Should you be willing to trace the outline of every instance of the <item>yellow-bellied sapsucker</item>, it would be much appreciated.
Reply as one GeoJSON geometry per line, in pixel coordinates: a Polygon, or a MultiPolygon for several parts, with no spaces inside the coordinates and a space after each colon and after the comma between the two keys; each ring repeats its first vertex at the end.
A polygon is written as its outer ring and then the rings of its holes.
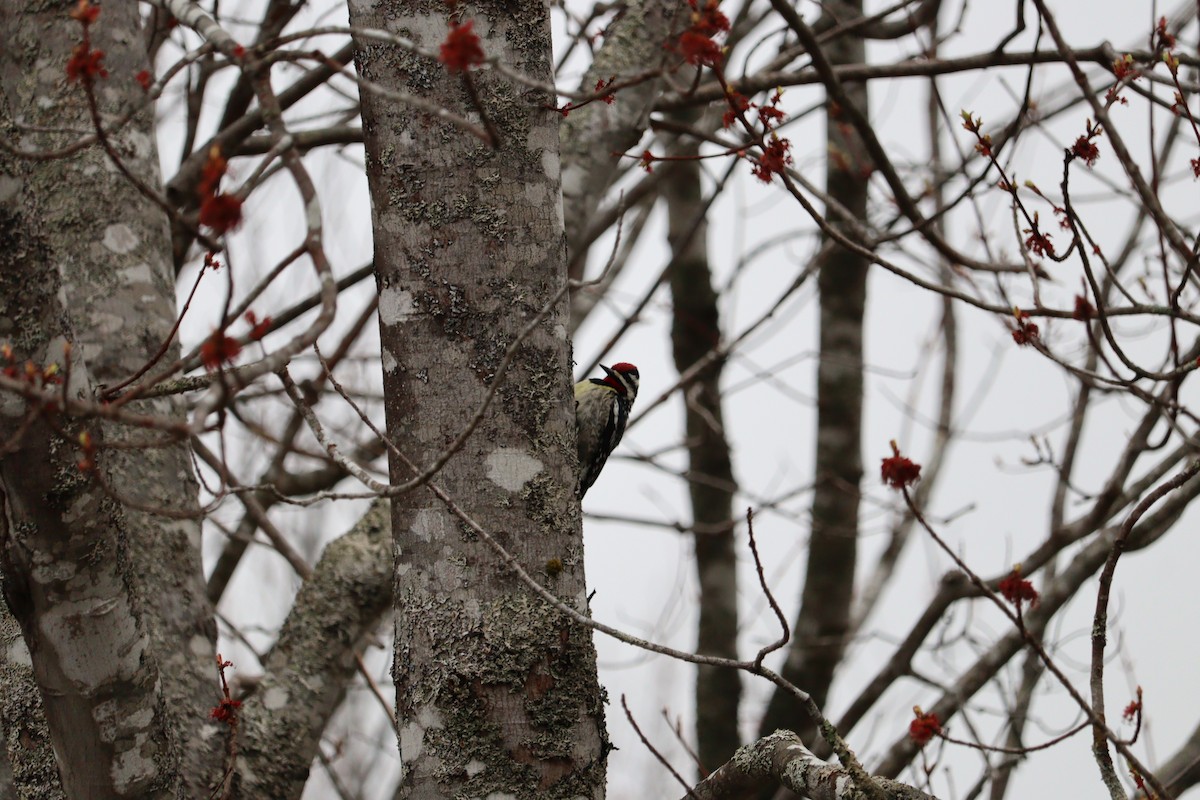
{"type": "Polygon", "coordinates": [[[639,370],[632,364],[621,362],[609,367],[601,365],[606,374],[604,379],[592,378],[576,383],[574,387],[576,414],[578,470],[577,494],[581,499],[599,475],[609,455],[621,440],[627,423],[631,407],[636,397],[639,384],[639,370]]]}

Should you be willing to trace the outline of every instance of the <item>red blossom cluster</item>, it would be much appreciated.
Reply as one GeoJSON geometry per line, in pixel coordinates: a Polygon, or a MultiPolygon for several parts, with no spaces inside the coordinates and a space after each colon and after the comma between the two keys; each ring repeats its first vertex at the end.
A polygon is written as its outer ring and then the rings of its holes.
{"type": "Polygon", "coordinates": [[[1027,602],[1032,606],[1036,606],[1039,600],[1039,595],[1032,585],[1030,581],[1023,579],[1021,573],[1021,567],[1018,563],[1013,568],[1012,572],[1000,581],[997,587],[1001,595],[1020,612],[1023,603],[1027,602]]]}
{"type": "Polygon", "coordinates": [[[1123,712],[1123,717],[1127,722],[1131,722],[1138,718],[1142,712],[1143,708],[1143,691],[1141,686],[1138,686],[1136,690],[1137,697],[1126,706],[1123,712]]]}
{"type": "Polygon", "coordinates": [[[149,91],[153,83],[153,76],[149,70],[144,69],[135,74],[135,79],[144,91],[149,91]]]}
{"type": "Polygon", "coordinates": [[[758,108],[760,122],[765,128],[770,129],[784,120],[786,115],[776,106],[781,96],[782,92],[778,90],[773,96],[770,105],[762,106],[758,108]]]}
{"type": "Polygon", "coordinates": [[[242,705],[241,701],[232,698],[225,675],[225,669],[232,666],[232,662],[224,660],[218,653],[217,662],[222,690],[222,699],[210,712],[210,717],[214,720],[226,724],[235,730],[238,724],[238,711],[242,705]]]}
{"type": "Polygon", "coordinates": [[[103,63],[105,54],[103,50],[93,49],[85,42],[81,42],[72,50],[72,54],[66,65],[66,71],[69,81],[74,82],[82,81],[88,83],[97,78],[107,78],[109,73],[103,63]]]}
{"type": "Polygon", "coordinates": [[[1029,312],[1018,309],[1014,309],[1013,315],[1016,321],[1016,327],[1012,332],[1013,341],[1020,346],[1024,346],[1029,345],[1040,338],[1040,333],[1038,325],[1030,320],[1029,312]]]}
{"type": "Polygon", "coordinates": [[[1087,321],[1095,317],[1096,310],[1084,295],[1076,295],[1074,299],[1074,309],[1072,315],[1074,319],[1082,321],[1087,321]]]}
{"type": "Polygon", "coordinates": [[[1105,99],[1106,105],[1111,105],[1115,102],[1127,104],[1127,99],[1118,95],[1124,84],[1138,79],[1141,75],[1141,71],[1137,67],[1131,54],[1127,54],[1113,61],[1111,68],[1114,75],[1117,79],[1116,83],[1108,89],[1105,99]]]}
{"type": "Polygon", "coordinates": [[[214,720],[231,726],[236,723],[238,710],[241,706],[242,702],[235,699],[223,698],[210,712],[210,717],[214,720]]]}
{"type": "MultiPolygon", "coordinates": [[[[724,127],[728,128],[736,121],[740,121],[747,131],[757,137],[759,132],[745,116],[751,109],[756,110],[763,137],[762,151],[752,166],[752,174],[765,183],[770,183],[775,174],[780,174],[793,163],[790,140],[778,136],[774,128],[786,119],[786,113],[779,108],[783,90],[777,88],[765,104],[754,103],[735,89],[726,87],[725,99],[728,106],[723,116],[724,127]]],[[[744,157],[746,152],[740,149],[737,156],[744,157]]]]}
{"type": "Polygon", "coordinates": [[[200,199],[199,223],[210,227],[218,236],[236,228],[242,223],[242,200],[234,195],[218,191],[220,182],[227,170],[227,162],[222,155],[219,147],[214,145],[204,166],[197,187],[197,192],[200,199]]]}
{"type": "Polygon", "coordinates": [[[1085,162],[1090,168],[1094,165],[1099,156],[1099,148],[1085,136],[1081,135],[1077,139],[1071,149],[1072,154],[1085,162]]]}
{"type": "Polygon", "coordinates": [[[208,371],[217,371],[223,364],[230,363],[237,358],[241,351],[241,346],[237,340],[227,335],[223,329],[216,329],[200,346],[199,353],[202,363],[208,371]]]}
{"type": "Polygon", "coordinates": [[[471,66],[482,64],[486,59],[478,35],[473,32],[473,20],[469,20],[462,24],[452,23],[449,32],[440,47],[439,60],[452,72],[466,71],[471,66]]]}
{"type": "Polygon", "coordinates": [[[778,107],[782,97],[782,88],[777,88],[765,105],[761,105],[753,102],[735,89],[730,88],[726,94],[726,100],[728,107],[723,116],[723,127],[728,128],[739,119],[744,119],[745,114],[752,109],[757,110],[759,121],[763,128],[764,132],[770,131],[787,117],[778,107]]]}
{"type": "Polygon", "coordinates": [[[893,439],[890,443],[893,452],[892,456],[882,459],[881,468],[881,477],[883,482],[894,489],[902,489],[915,483],[920,477],[921,466],[900,454],[897,443],[893,439]]]}
{"type": "Polygon", "coordinates": [[[765,183],[770,183],[774,174],[781,174],[793,161],[790,151],[791,145],[790,141],[779,137],[772,132],[771,138],[766,147],[758,158],[752,169],[754,176],[765,183]]]}
{"type": "Polygon", "coordinates": [[[1176,36],[1167,30],[1167,20],[1165,16],[1159,18],[1155,31],[1155,47],[1170,51],[1176,47],[1176,36]]]}
{"type": "Polygon", "coordinates": [[[689,4],[692,9],[691,26],[677,37],[673,43],[668,43],[668,47],[680,55],[687,63],[698,66],[718,67],[723,61],[723,47],[715,41],[715,37],[728,32],[730,28],[730,22],[726,15],[719,10],[719,0],[704,0],[703,7],[698,0],[689,0],[689,4]]]}
{"type": "Polygon", "coordinates": [[[914,706],[913,710],[915,718],[910,722],[909,735],[913,742],[921,748],[935,736],[942,733],[942,726],[936,713],[924,713],[919,706],[914,706]]]}
{"type": "Polygon", "coordinates": [[[572,111],[599,100],[610,106],[616,101],[615,93],[609,91],[616,79],[615,75],[606,80],[598,79],[593,91],[599,96],[590,98],[578,103],[569,102],[562,107],[548,106],[559,113],[565,118],[572,111]]]}
{"type": "Polygon", "coordinates": [[[1033,227],[1024,229],[1024,233],[1028,234],[1025,242],[1025,246],[1036,255],[1040,257],[1047,255],[1053,257],[1055,253],[1053,245],[1051,241],[1051,235],[1042,233],[1038,227],[1038,219],[1035,212],[1033,223],[1033,227]]]}
{"type": "Polygon", "coordinates": [[[272,317],[266,316],[259,321],[255,312],[251,310],[247,310],[244,317],[251,327],[249,334],[250,339],[256,341],[261,340],[270,330],[272,323],[272,317]]]}
{"type": "Polygon", "coordinates": [[[83,82],[89,86],[97,78],[106,78],[109,74],[103,63],[105,55],[103,50],[92,48],[90,44],[89,27],[97,21],[101,11],[99,7],[91,4],[88,0],[79,0],[78,6],[70,12],[70,17],[79,22],[82,27],[82,39],[73,49],[66,65],[66,72],[69,82],[83,82]]]}
{"type": "Polygon", "coordinates": [[[1069,152],[1070,156],[1084,161],[1089,168],[1094,166],[1100,154],[1099,150],[1094,141],[1103,133],[1101,126],[1087,119],[1085,134],[1078,137],[1069,152]]]}
{"type": "Polygon", "coordinates": [[[991,136],[982,132],[982,128],[983,122],[981,118],[973,116],[970,112],[963,110],[960,113],[963,123],[963,128],[976,136],[976,141],[975,149],[981,155],[987,158],[991,158],[994,154],[991,136]]]}
{"type": "Polygon", "coordinates": [[[23,380],[31,386],[40,389],[48,386],[62,384],[62,377],[59,366],[56,362],[41,368],[30,359],[19,365],[12,347],[8,342],[0,344],[0,358],[4,363],[0,371],[7,378],[23,380]]]}
{"type": "Polygon", "coordinates": [[[1133,80],[1140,76],[1140,72],[1136,67],[1132,54],[1126,53],[1125,55],[1117,59],[1112,63],[1111,67],[1115,77],[1119,80],[1129,79],[1133,80]]]}

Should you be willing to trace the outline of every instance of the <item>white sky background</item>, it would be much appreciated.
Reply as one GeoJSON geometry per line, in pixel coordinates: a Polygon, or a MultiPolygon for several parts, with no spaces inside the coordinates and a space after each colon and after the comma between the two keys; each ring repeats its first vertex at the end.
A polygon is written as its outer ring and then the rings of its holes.
{"type": "MultiPolygon", "coordinates": [[[[1035,351],[1014,347],[1007,328],[960,305],[958,424],[964,427],[929,510],[932,519],[953,516],[940,532],[985,578],[1001,574],[1045,536],[1053,476],[1048,469],[1021,466],[1034,453],[1029,434],[1047,434],[1058,448],[1073,386],[1035,351]]],[[[814,426],[816,300],[814,284],[800,291],[732,359],[726,371],[726,420],[734,447],[734,470],[742,489],[736,512],[791,492],[781,509],[761,513],[755,527],[772,589],[791,620],[797,607],[807,541],[814,426]]],[[[1141,684],[1146,691],[1147,721],[1139,748],[1152,766],[1170,754],[1196,723],[1198,655],[1194,617],[1200,602],[1192,514],[1150,550],[1125,556],[1118,570],[1114,595],[1108,690],[1111,721],[1141,684]]],[[[869,289],[862,571],[881,547],[895,497],[879,486],[878,465],[893,438],[918,462],[926,461],[933,431],[919,420],[933,418],[940,353],[929,347],[940,313],[939,299],[875,268],[869,289]]],[[[585,525],[588,576],[596,618],[684,650],[694,646],[696,588],[688,538],[669,529],[587,519],[585,525]]],[[[764,187],[739,164],[738,179],[710,215],[711,260],[722,296],[722,323],[729,338],[757,319],[804,266],[815,248],[811,235],[801,236],[736,270],[757,244],[793,229],[813,230],[810,219],[778,186],[764,187]]],[[[597,636],[602,681],[610,695],[607,726],[617,749],[609,760],[609,797],[619,800],[684,794],[630,731],[619,702],[624,693],[643,730],[684,775],[694,770],[661,717],[663,708],[690,733],[693,668],[597,636]]],[[[896,579],[840,674],[825,713],[835,720],[927,604],[949,562],[919,533],[910,544],[896,579]]],[[[682,436],[682,405],[677,395],[643,419],[638,414],[676,381],[669,347],[669,296],[661,289],[641,319],[605,359],[639,364],[643,389],[620,454],[657,454],[682,436]]],[[[370,213],[359,147],[348,156],[308,156],[306,161],[321,185],[327,248],[340,275],[370,258],[370,213]]],[[[640,462],[615,457],[587,496],[585,510],[668,523],[689,522],[685,484],[640,462]]],[[[278,180],[250,198],[247,225],[232,241],[236,276],[264,269],[299,236],[303,215],[291,184],[278,180]]],[[[993,131],[1016,110],[1026,73],[1015,68],[939,78],[946,109],[956,121],[943,140],[947,160],[975,143],[956,123],[959,109],[971,110],[993,131]]],[[[1154,19],[1175,9],[1145,2],[1095,4],[1058,0],[1052,3],[1068,41],[1083,48],[1108,40],[1118,49],[1144,47],[1154,19]]],[[[288,592],[263,592],[263,586],[296,587],[285,564],[263,547],[240,570],[220,610],[247,627],[260,650],[288,610],[288,592]]],[[[924,113],[928,81],[913,79],[872,86],[872,120],[889,153],[901,168],[928,165],[924,113]]],[[[666,256],[660,218],[615,287],[575,340],[575,360],[586,366],[660,270],[666,256]]],[[[1090,734],[1084,733],[1029,760],[1017,773],[1010,797],[1053,798],[1074,787],[1084,797],[1103,791],[1090,755],[1090,734]]],[[[1062,152],[1083,130],[1087,110],[1079,105],[1004,153],[1021,180],[1032,179],[1051,197],[1057,196],[1062,152]]],[[[850,743],[868,763],[907,729],[913,703],[929,704],[936,694],[911,680],[897,684],[850,736],[850,743]]],[[[1094,491],[1142,409],[1122,400],[1106,400],[1106,414],[1086,438],[1077,483],[1094,491]]],[[[368,698],[348,720],[347,751],[376,757],[367,798],[390,796],[395,743],[368,698]]],[[[1100,246],[1115,253],[1133,210],[1076,165],[1072,192],[1100,246]]],[[[1013,25],[1014,2],[969,2],[960,34],[941,49],[942,56],[988,52],[1013,25]]],[[[1085,688],[1093,592],[1086,590],[1052,629],[1060,665],[1085,688]]],[[[744,657],[778,635],[757,585],[743,526],[739,529],[744,657]]],[[[355,513],[344,504],[321,510],[276,508],[272,518],[307,535],[313,547],[348,528],[355,513]]],[[[980,754],[954,747],[943,756],[932,788],[946,800],[961,796],[979,776],[980,754]]],[[[1029,744],[1048,739],[1080,721],[1062,691],[1042,681],[1043,701],[1027,734],[1029,744]]],[[[819,184],[823,173],[823,125],[817,118],[786,129],[798,169],[819,184]]],[[[988,642],[1007,631],[1002,620],[976,603],[974,615],[959,607],[946,635],[966,631],[988,642]]],[[[987,221],[1011,258],[1017,254],[1006,198],[994,189],[982,195],[987,221]]],[[[974,659],[966,645],[918,660],[925,676],[948,681],[974,659]]],[[[1046,265],[1055,282],[1043,288],[1047,299],[1068,306],[1082,275],[1077,262],[1046,265]]],[[[751,739],[770,688],[763,681],[746,679],[742,738],[751,739]]],[[[314,285],[306,276],[273,288],[255,309],[268,314],[304,296],[314,285]]],[[[1131,95],[1131,105],[1112,112],[1128,140],[1145,142],[1146,106],[1131,95]]],[[[994,693],[977,697],[971,721],[986,732],[1003,720],[1003,705],[994,693]]],[[[1080,339],[1076,322],[1042,325],[1043,336],[1061,352],[1080,339]]],[[[1188,174],[1165,193],[1169,209],[1195,207],[1197,186],[1188,174]]],[[[214,316],[200,303],[184,325],[185,342],[194,343],[211,331],[214,316]]],[[[973,222],[961,213],[950,218],[949,240],[975,253],[973,222]]],[[[364,356],[360,385],[378,386],[374,330],[356,351],[364,356]]],[[[1070,83],[1065,67],[1038,67],[1034,95],[1070,83]]],[[[821,101],[820,86],[788,88],[784,106],[797,111],[821,101]]],[[[229,640],[222,651],[249,674],[256,671],[247,649],[229,640]]],[[[1106,140],[1095,171],[1124,185],[1106,140]]],[[[366,285],[344,299],[339,316],[347,326],[365,298],[366,285]]],[[[161,141],[169,175],[178,153],[178,133],[167,128],[161,141]]],[[[871,46],[872,60],[897,60],[895,44],[871,46]]],[[[1033,203],[1057,243],[1065,243],[1045,205],[1033,203]]],[[[252,456],[237,474],[245,482],[259,474],[252,456]]],[[[1027,30],[1008,50],[1029,50],[1034,33],[1027,30]]],[[[337,796],[314,781],[307,800],[337,796]]],[[[956,19],[962,3],[948,1],[942,25],[956,19]]],[[[660,462],[679,471],[683,453],[669,452],[660,462]]],[[[319,23],[344,24],[345,8],[337,8],[319,23]]],[[[951,734],[968,737],[959,716],[948,725],[951,734]]],[[[726,162],[705,162],[713,175],[725,171],[726,162]]],[[[215,103],[204,123],[214,125],[221,109],[215,103]]],[[[206,555],[210,565],[220,541],[213,537],[206,555]]],[[[312,13],[290,27],[318,24],[312,13]]],[[[231,502],[220,518],[239,518],[231,502]]],[[[807,18],[815,16],[814,3],[801,4],[807,18]]],[[[1151,332],[1145,322],[1124,329],[1151,332]]],[[[376,675],[387,689],[386,665],[376,675]]],[[[1194,23],[1183,40],[1195,42],[1194,23]]]]}

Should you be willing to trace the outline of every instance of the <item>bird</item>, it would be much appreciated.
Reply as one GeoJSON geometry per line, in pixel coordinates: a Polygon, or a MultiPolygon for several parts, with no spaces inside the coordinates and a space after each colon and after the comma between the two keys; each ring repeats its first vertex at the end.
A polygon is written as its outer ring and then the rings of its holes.
{"type": "Polygon", "coordinates": [[[637,395],[640,378],[637,367],[627,362],[619,362],[610,367],[599,365],[606,374],[605,378],[588,378],[574,385],[578,463],[578,476],[576,493],[581,500],[601,472],[610,454],[620,442],[626,427],[632,405],[637,395]]]}

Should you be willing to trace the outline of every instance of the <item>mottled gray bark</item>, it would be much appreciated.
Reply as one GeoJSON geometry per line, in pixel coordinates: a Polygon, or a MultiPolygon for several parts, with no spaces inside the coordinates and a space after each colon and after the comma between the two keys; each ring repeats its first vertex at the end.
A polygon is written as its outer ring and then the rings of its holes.
{"type": "MultiPolygon", "coordinates": [[[[203,792],[204,712],[212,697],[211,661],[215,628],[203,597],[198,555],[199,521],[172,521],[141,513],[115,498],[76,466],[78,454],[68,440],[86,431],[101,445],[97,471],[120,496],[151,506],[186,512],[196,508],[185,443],[137,451],[110,451],[103,446],[149,434],[41,415],[31,420],[17,447],[0,464],[4,497],[4,584],[6,599],[21,625],[43,696],[68,795],[92,797],[173,796],[181,784],[203,792]]],[[[65,344],[71,343],[68,392],[90,397],[96,386],[129,376],[162,342],[175,315],[165,220],[94,146],[68,159],[37,163],[4,156],[0,166],[0,226],[5,243],[0,270],[0,333],[22,359],[66,365],[65,344]]],[[[4,136],[24,150],[61,144],[62,138],[27,128],[86,130],[92,126],[81,86],[66,81],[65,65],[82,31],[63,5],[46,9],[8,2],[0,6],[4,136]]],[[[140,48],[136,7],[115,3],[92,28],[93,47],[104,50],[106,68],[123,80],[99,81],[96,90],[101,117],[108,120],[145,96],[130,76],[147,65],[140,48]]],[[[113,138],[130,170],[157,186],[157,161],[147,113],[113,138]]],[[[25,421],[25,401],[8,395],[1,424],[6,444],[25,421]]],[[[169,417],[179,415],[174,402],[159,399],[138,409],[169,417]]]]}
{"type": "MultiPolygon", "coordinates": [[[[545,109],[555,98],[483,71],[473,76],[482,105],[501,135],[499,151],[430,117],[368,95],[363,97],[364,132],[373,214],[388,433],[404,454],[418,464],[430,462],[466,424],[494,380],[506,347],[566,282],[558,176],[559,115],[545,109]]],[[[393,500],[396,626],[395,671],[403,778],[401,797],[506,796],[549,798],[603,797],[605,748],[591,632],[567,621],[520,585],[491,548],[479,541],[430,492],[419,490],[393,500]]],[[[553,591],[582,610],[586,608],[579,506],[573,495],[574,423],[564,298],[526,338],[479,428],[433,480],[553,591]]],[[[473,21],[485,52],[542,81],[550,80],[550,42],[545,5],[484,2],[457,5],[456,16],[473,21]]],[[[461,111],[478,114],[459,73],[384,45],[362,43],[357,56],[361,75],[389,88],[420,94],[461,111]]],[[[352,25],[390,29],[434,49],[448,33],[446,5],[439,0],[350,2],[352,25]]],[[[411,477],[403,459],[392,456],[393,482],[411,477]]]]}
{"type": "Polygon", "coordinates": [[[265,664],[266,672],[242,715],[241,772],[239,788],[241,797],[300,797],[327,721],[341,702],[356,670],[356,657],[390,606],[392,566],[388,501],[376,501],[350,532],[326,547],[312,577],[305,582],[265,664]]]}
{"type": "MultiPolygon", "coordinates": [[[[618,155],[634,147],[648,127],[650,110],[661,89],[661,76],[620,89],[615,103],[595,102],[570,112],[562,127],[562,186],[565,225],[573,262],[572,278],[581,278],[586,262],[578,254],[600,202],[622,165],[618,155]]],[[[592,92],[597,82],[616,78],[618,84],[659,68],[668,54],[665,48],[677,16],[682,16],[685,6],[670,0],[636,0],[627,5],[606,30],[604,40],[580,86],[581,91],[592,92]]]]}
{"type": "MultiPolygon", "coordinates": [[[[692,511],[697,577],[700,590],[697,653],[737,659],[738,609],[737,572],[731,511],[735,486],[721,403],[720,381],[725,359],[713,359],[684,391],[687,447],[689,458],[687,477],[692,511]]],[[[667,204],[673,267],[670,277],[673,307],[672,344],[676,370],[682,374],[720,344],[721,336],[717,294],[713,291],[708,259],[706,210],[700,177],[699,160],[674,163],[660,190],[667,204]]],[[[695,690],[697,744],[701,770],[708,771],[727,761],[739,746],[738,715],[741,687],[738,671],[700,665],[695,690]]],[[[682,156],[698,156],[699,144],[690,138],[672,152],[682,156]]]]}
{"type": "Polygon", "coordinates": [[[61,800],[65,797],[40,695],[33,673],[31,659],[17,622],[5,607],[0,608],[0,686],[5,687],[0,694],[0,729],[4,737],[5,752],[0,757],[4,764],[4,781],[0,788],[0,796],[6,799],[19,797],[23,800],[61,800]]]}
{"type": "MultiPolygon", "coordinates": [[[[868,261],[847,249],[833,252],[819,272],[820,315],[814,495],[805,582],[793,640],[782,674],[787,680],[810,694],[818,705],[824,706],[834,674],[843,656],[850,624],[857,553],[858,515],[862,471],[863,329],[868,261]]],[[[835,104],[827,108],[827,142],[826,191],[858,220],[866,220],[870,163],[854,130],[841,120],[835,104]]],[[[810,741],[816,729],[790,694],[775,691],[759,729],[762,734],[783,727],[796,730],[804,741],[810,741]]],[[[826,57],[834,64],[865,64],[865,41],[851,34],[833,40],[824,49],[826,57]]],[[[867,114],[867,85],[848,83],[844,88],[855,106],[867,114]]],[[[861,1],[836,4],[847,19],[862,15],[861,1]]]]}
{"type": "MultiPolygon", "coordinates": [[[[758,795],[770,795],[781,787],[810,800],[857,800],[870,796],[847,770],[819,759],[805,747],[796,734],[787,730],[779,730],[739,749],[732,759],[690,791],[685,800],[740,800],[758,795]]],[[[885,778],[875,778],[876,787],[887,800],[937,800],[932,796],[904,783],[885,778]]]]}

